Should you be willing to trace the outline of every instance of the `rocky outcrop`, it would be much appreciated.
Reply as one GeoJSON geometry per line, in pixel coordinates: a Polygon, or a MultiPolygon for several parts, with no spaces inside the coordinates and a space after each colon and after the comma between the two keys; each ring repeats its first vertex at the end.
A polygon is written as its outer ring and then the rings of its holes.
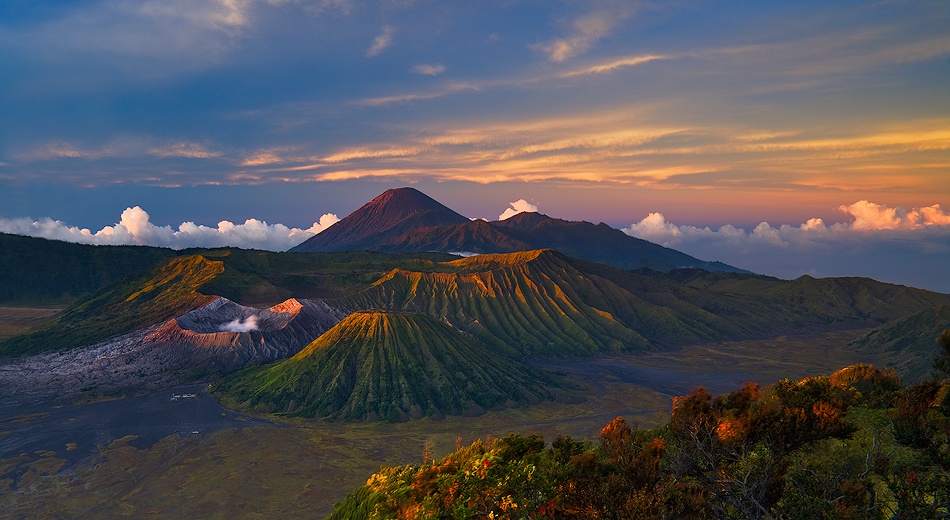
{"type": "Polygon", "coordinates": [[[61,352],[31,356],[0,367],[0,385],[14,397],[5,404],[54,398],[69,399],[84,395],[113,395],[139,390],[169,387],[204,374],[229,373],[248,366],[290,357],[346,316],[347,312],[330,306],[320,300],[289,300],[268,309],[245,307],[224,298],[217,298],[202,307],[162,323],[97,344],[61,352]]]}

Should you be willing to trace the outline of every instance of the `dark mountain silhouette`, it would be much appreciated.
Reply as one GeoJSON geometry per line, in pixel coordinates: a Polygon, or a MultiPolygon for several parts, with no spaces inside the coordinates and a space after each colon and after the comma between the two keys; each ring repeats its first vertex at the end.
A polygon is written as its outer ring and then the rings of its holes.
{"type": "Polygon", "coordinates": [[[453,225],[468,222],[467,218],[455,212],[419,191],[412,188],[389,189],[326,230],[292,249],[293,252],[333,252],[366,250],[383,251],[377,247],[379,242],[421,227],[453,225]]]}
{"type": "Polygon", "coordinates": [[[521,213],[503,221],[489,222],[480,220],[470,221],[411,187],[387,191],[323,232],[294,247],[291,252],[329,252],[359,250],[386,252],[408,252],[431,251],[467,254],[504,253],[538,249],[552,249],[574,257],[607,264],[623,269],[646,268],[663,272],[683,268],[698,268],[713,271],[748,272],[720,262],[707,262],[669,248],[630,236],[603,223],[595,224],[584,221],[568,221],[537,213],[521,213]]]}

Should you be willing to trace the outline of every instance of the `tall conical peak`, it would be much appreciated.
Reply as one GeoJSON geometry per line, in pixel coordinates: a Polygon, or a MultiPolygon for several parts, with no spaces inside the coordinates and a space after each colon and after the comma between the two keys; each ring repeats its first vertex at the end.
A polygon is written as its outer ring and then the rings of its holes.
{"type": "Polygon", "coordinates": [[[468,222],[466,218],[421,192],[411,187],[406,187],[387,190],[350,215],[354,215],[364,212],[385,212],[394,216],[408,216],[416,213],[432,211],[447,212],[457,216],[460,222],[468,222]]]}
{"type": "Polygon", "coordinates": [[[388,234],[396,235],[419,228],[467,223],[468,219],[414,188],[400,188],[387,190],[323,232],[318,234],[292,249],[292,251],[337,251],[371,249],[377,245],[379,238],[388,234]]]}

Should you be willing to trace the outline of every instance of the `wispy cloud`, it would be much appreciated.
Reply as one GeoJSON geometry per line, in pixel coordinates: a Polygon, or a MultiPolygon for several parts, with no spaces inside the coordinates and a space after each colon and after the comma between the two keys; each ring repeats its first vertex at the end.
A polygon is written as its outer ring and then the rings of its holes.
{"type": "MultiPolygon", "coordinates": [[[[251,2],[246,0],[116,0],[88,3],[80,9],[64,8],[58,18],[52,18],[42,23],[20,29],[14,36],[16,41],[30,49],[34,60],[57,68],[61,74],[71,75],[72,86],[77,89],[97,77],[101,81],[115,81],[118,77],[140,81],[173,76],[183,72],[203,69],[214,63],[233,49],[251,22],[251,2]],[[84,67],[95,66],[98,74],[90,76],[84,67]]],[[[10,33],[0,27],[0,41],[10,33]]]]}
{"type": "Polygon", "coordinates": [[[130,245],[146,245],[179,249],[194,247],[222,247],[226,246],[284,251],[319,233],[339,220],[334,214],[326,213],[308,229],[293,228],[280,224],[272,224],[256,219],[248,219],[242,224],[235,224],[226,220],[219,222],[215,228],[188,222],[181,223],[176,230],[169,226],[159,226],[152,223],[149,214],[138,206],[125,209],[118,223],[112,226],[106,226],[95,232],[88,229],[71,226],[61,221],[48,218],[36,220],[25,218],[0,218],[0,232],[89,244],[130,245]]]}
{"type": "Polygon", "coordinates": [[[585,75],[596,75],[613,73],[618,69],[637,66],[655,61],[669,59],[669,57],[661,55],[638,55],[613,60],[587,67],[566,72],[560,76],[567,78],[585,75]]]}
{"type": "Polygon", "coordinates": [[[377,35],[372,44],[366,52],[366,57],[373,57],[378,55],[392,45],[393,40],[394,30],[391,26],[383,26],[379,35],[377,35]]]}
{"type": "Polygon", "coordinates": [[[278,151],[271,151],[259,151],[251,153],[245,156],[239,164],[242,166],[250,166],[254,167],[259,166],[264,166],[283,163],[287,160],[286,158],[281,156],[278,151]]]}
{"type": "MultiPolygon", "coordinates": [[[[675,125],[661,117],[662,107],[626,107],[578,116],[515,120],[481,125],[450,125],[405,128],[400,139],[339,148],[324,153],[264,154],[254,160],[265,168],[256,172],[264,177],[283,172],[279,179],[293,181],[292,172],[315,172],[295,179],[303,181],[375,177],[470,181],[484,183],[513,181],[536,182],[570,180],[623,184],[662,189],[709,189],[778,190],[813,189],[841,191],[867,190],[886,191],[930,190],[942,183],[943,173],[950,163],[944,155],[950,148],[950,122],[940,119],[839,131],[826,136],[796,128],[675,125]],[[848,179],[860,179],[860,183],[848,183],[848,179]]],[[[244,165],[254,166],[245,158],[244,165]]]]}
{"type": "Polygon", "coordinates": [[[440,75],[445,72],[446,68],[440,64],[422,64],[412,67],[412,72],[417,74],[431,76],[436,76],[440,75]]]}
{"type": "Polygon", "coordinates": [[[562,62],[587,51],[619,25],[624,20],[634,14],[634,9],[629,5],[618,8],[594,11],[576,18],[571,25],[571,30],[567,36],[549,41],[533,45],[535,49],[544,53],[549,61],[557,63],[562,62]]]}
{"type": "Polygon", "coordinates": [[[171,157],[194,158],[204,159],[222,157],[221,152],[208,149],[204,144],[182,142],[160,147],[156,147],[149,149],[148,154],[163,158],[171,157]]]}
{"type": "Polygon", "coordinates": [[[434,99],[465,91],[474,92],[480,91],[482,87],[471,83],[453,81],[447,83],[440,88],[425,92],[410,93],[398,95],[368,98],[359,100],[351,104],[359,106],[376,107],[409,102],[434,99]]]}
{"type": "Polygon", "coordinates": [[[296,5],[302,6],[304,10],[314,15],[318,15],[326,11],[335,11],[346,15],[352,11],[355,0],[266,0],[268,4],[275,6],[296,5]]]}
{"type": "Polygon", "coordinates": [[[195,142],[181,141],[168,143],[156,144],[154,139],[137,137],[122,137],[110,140],[98,146],[85,146],[68,142],[55,142],[46,144],[18,156],[21,161],[28,162],[68,158],[92,160],[117,157],[140,158],[147,156],[162,158],[186,158],[207,159],[223,157],[223,153],[212,148],[208,144],[195,142]]]}
{"type": "Polygon", "coordinates": [[[342,150],[322,159],[327,163],[338,163],[347,162],[360,159],[400,158],[413,156],[419,153],[421,149],[414,147],[408,147],[404,148],[398,147],[388,147],[380,148],[363,147],[359,148],[342,150]]]}

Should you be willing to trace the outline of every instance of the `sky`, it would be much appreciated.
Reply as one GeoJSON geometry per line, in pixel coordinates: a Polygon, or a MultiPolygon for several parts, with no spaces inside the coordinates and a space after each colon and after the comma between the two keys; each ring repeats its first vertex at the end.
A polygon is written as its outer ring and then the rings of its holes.
{"type": "Polygon", "coordinates": [[[605,223],[690,254],[776,276],[863,276],[950,292],[945,266],[950,251],[950,4],[944,0],[831,2],[488,0],[473,2],[393,0],[6,0],[0,4],[0,231],[96,243],[136,243],[174,247],[233,245],[280,250],[315,234],[390,187],[413,186],[468,217],[497,219],[507,211],[534,208],[554,217],[605,223]]]}

